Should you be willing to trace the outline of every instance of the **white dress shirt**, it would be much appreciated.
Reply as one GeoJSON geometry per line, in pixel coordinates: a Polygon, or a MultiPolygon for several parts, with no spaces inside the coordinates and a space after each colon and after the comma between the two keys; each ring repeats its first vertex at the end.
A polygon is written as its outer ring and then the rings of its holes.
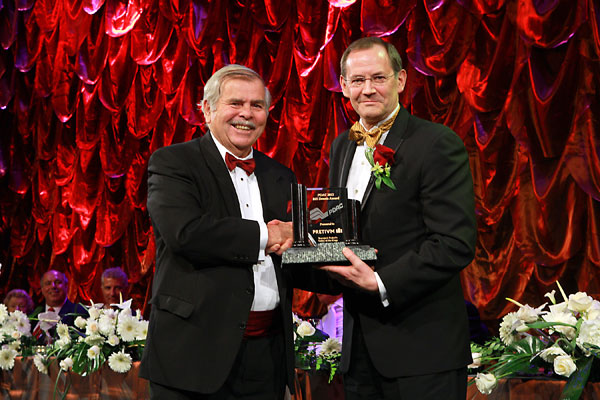
{"type": "MultiPolygon", "coordinates": [[[[262,311],[271,310],[277,307],[280,301],[274,266],[273,262],[270,256],[265,254],[265,250],[268,238],[268,231],[264,219],[260,192],[257,179],[254,173],[248,176],[243,169],[236,167],[233,171],[229,171],[230,176],[236,191],[242,218],[258,222],[260,229],[260,244],[258,258],[260,263],[253,265],[253,273],[255,289],[253,303],[250,311],[262,311]]],[[[227,150],[211,133],[213,139],[225,164],[227,150]]],[[[243,159],[249,159],[253,157],[253,152],[252,148],[250,154],[243,159]]]]}
{"type": "MultiPolygon", "coordinates": [[[[347,183],[348,198],[355,199],[362,203],[363,198],[371,176],[371,166],[366,157],[365,153],[368,148],[366,141],[361,145],[357,145],[349,172],[347,183]]],[[[377,272],[374,273],[377,281],[380,296],[382,303],[386,308],[389,304],[389,300],[387,295],[387,291],[382,281],[377,272]]],[[[379,126],[391,118],[398,110],[400,106],[398,105],[388,116],[373,127],[379,126]]],[[[383,144],[388,135],[389,131],[385,131],[382,135],[378,143],[383,144]]],[[[359,123],[364,126],[362,118],[359,123]]]]}

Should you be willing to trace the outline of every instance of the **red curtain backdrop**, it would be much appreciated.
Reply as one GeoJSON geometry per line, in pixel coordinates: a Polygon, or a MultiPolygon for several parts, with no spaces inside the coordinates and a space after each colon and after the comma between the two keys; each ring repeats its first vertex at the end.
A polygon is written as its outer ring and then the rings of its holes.
{"type": "Polygon", "coordinates": [[[131,278],[134,295],[142,305],[147,301],[154,267],[153,235],[146,208],[146,168],[149,155],[157,148],[202,135],[205,131],[199,107],[204,83],[215,70],[230,62],[251,66],[265,78],[274,100],[265,134],[259,140],[256,147],[294,169],[300,181],[310,186],[327,186],[328,154],[331,141],[357,118],[341,92],[338,81],[340,55],[351,41],[366,35],[380,35],[397,46],[407,64],[408,85],[400,100],[414,114],[450,126],[463,140],[469,152],[475,187],[479,233],[476,259],[462,274],[466,298],[478,306],[484,320],[495,320],[511,308],[504,297],[538,305],[557,279],[570,291],[580,290],[600,296],[600,164],[599,160],[600,4],[597,0],[361,0],[237,0],[0,0],[0,263],[1,288],[26,287],[39,300],[39,277],[49,267],[65,271],[70,278],[69,295],[72,300],[100,299],[99,280],[103,268],[121,265],[131,278]]]}

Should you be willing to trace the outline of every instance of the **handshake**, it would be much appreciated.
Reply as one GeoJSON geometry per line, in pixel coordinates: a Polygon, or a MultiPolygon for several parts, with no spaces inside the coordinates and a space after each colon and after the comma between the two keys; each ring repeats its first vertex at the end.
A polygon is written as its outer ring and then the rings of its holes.
{"type": "Polygon", "coordinates": [[[266,254],[274,253],[281,256],[283,252],[291,247],[293,243],[293,226],[292,222],[284,222],[277,220],[272,220],[267,223],[268,237],[266,248],[266,254]]]}

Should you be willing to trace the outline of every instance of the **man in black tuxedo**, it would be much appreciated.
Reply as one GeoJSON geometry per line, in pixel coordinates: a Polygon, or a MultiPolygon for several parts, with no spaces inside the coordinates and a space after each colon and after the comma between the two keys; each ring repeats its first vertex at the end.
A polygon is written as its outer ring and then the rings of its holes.
{"type": "Polygon", "coordinates": [[[293,380],[293,355],[290,277],[280,267],[280,254],[292,244],[292,222],[286,222],[291,183],[296,182],[292,171],[252,147],[265,128],[270,102],[270,95],[261,77],[251,69],[236,64],[219,69],[205,84],[202,108],[209,130],[203,137],[159,149],[150,157],[148,169],[148,209],[153,225],[157,251],[147,342],[142,360],[140,376],[149,379],[152,399],[281,399],[284,395],[286,383],[291,387],[293,380]]]}
{"type": "MultiPolygon", "coordinates": [[[[42,294],[45,300],[45,304],[38,306],[29,317],[36,319],[40,313],[49,312],[53,312],[58,314],[61,322],[67,325],[73,326],[75,318],[80,315],[86,319],[89,315],[83,306],[70,302],[67,297],[68,280],[65,274],[56,270],[49,270],[43,274],[40,282],[42,294]]],[[[41,342],[49,341],[55,330],[55,328],[50,329],[48,333],[44,334],[38,322],[32,331],[34,336],[41,342]]]]}
{"type": "Polygon", "coordinates": [[[414,117],[399,104],[399,95],[404,89],[407,76],[396,48],[378,38],[363,38],[351,44],[342,56],[340,81],[344,95],[349,98],[360,119],[350,131],[342,134],[333,141],[330,154],[330,187],[348,187],[349,197],[361,200],[362,240],[378,250],[375,266],[368,266],[347,248],[344,253],[351,263],[350,267],[328,266],[323,268],[344,285],[344,331],[341,370],[344,374],[346,399],[446,399],[466,399],[466,367],[470,362],[468,322],[459,275],[460,271],[473,260],[476,237],[473,188],[467,153],[460,138],[447,127],[414,117]],[[381,169],[375,174],[365,153],[374,147],[374,161],[379,160],[381,169]]]}

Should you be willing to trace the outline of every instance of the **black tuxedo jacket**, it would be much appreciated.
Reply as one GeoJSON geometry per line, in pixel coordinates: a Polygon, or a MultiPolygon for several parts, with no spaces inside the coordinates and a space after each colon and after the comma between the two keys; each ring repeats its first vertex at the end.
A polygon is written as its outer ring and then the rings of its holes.
{"type": "MultiPolygon", "coordinates": [[[[351,289],[344,289],[344,333],[341,370],[346,371],[349,364],[352,330],[357,320],[363,332],[369,353],[377,370],[385,377],[394,377],[429,374],[462,367],[470,362],[468,323],[459,274],[473,259],[476,237],[473,188],[467,153],[460,138],[447,127],[417,118],[402,107],[383,145],[395,150],[394,163],[391,168],[391,178],[398,190],[393,190],[383,184],[376,190],[372,177],[361,204],[362,241],[379,250],[375,268],[388,292],[390,305],[384,308],[378,295],[368,294],[351,289]]],[[[330,187],[345,187],[356,146],[344,133],[334,140],[330,154],[330,187]]]]}
{"type": "MultiPolygon", "coordinates": [[[[148,210],[152,221],[157,249],[156,266],[152,290],[152,306],[146,345],[141,364],[140,376],[162,385],[200,393],[213,393],[222,386],[230,371],[240,346],[254,295],[254,285],[252,267],[258,260],[260,230],[257,222],[241,218],[237,196],[227,168],[211,136],[207,134],[201,138],[159,149],[150,157],[148,169],[148,210]]],[[[296,181],[293,172],[255,149],[256,177],[259,185],[265,222],[275,219],[287,220],[287,206],[290,195],[290,184],[296,181]]],[[[280,257],[273,256],[278,283],[286,346],[287,374],[290,387],[293,379],[293,358],[290,280],[280,266],[280,257]]]]}

